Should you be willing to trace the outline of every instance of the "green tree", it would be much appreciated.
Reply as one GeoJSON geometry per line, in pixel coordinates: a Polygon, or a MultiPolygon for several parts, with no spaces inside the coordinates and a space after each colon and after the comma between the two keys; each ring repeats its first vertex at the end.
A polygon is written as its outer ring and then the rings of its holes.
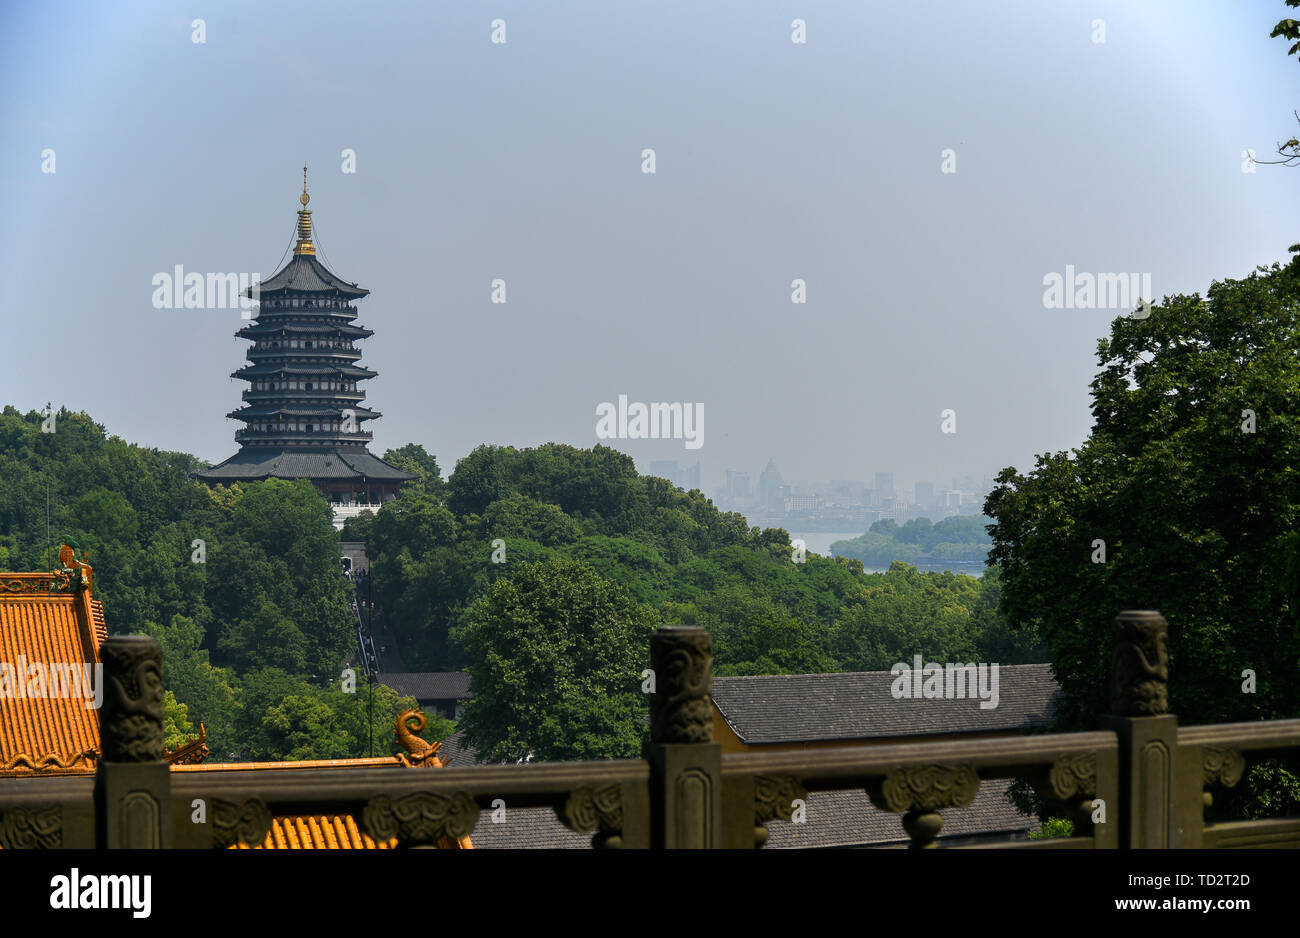
{"type": "Polygon", "coordinates": [[[421,444],[409,443],[396,449],[390,449],[384,453],[383,460],[405,471],[415,473],[419,478],[413,483],[408,483],[404,490],[408,492],[415,488],[441,498],[445,492],[446,484],[443,478],[435,456],[428,453],[421,444]]]}
{"type": "Polygon", "coordinates": [[[164,696],[164,746],[168,749],[174,750],[191,741],[195,735],[194,728],[188,719],[188,709],[185,704],[178,702],[170,690],[166,690],[164,696]]]}
{"type": "Polygon", "coordinates": [[[1300,709],[1296,571],[1300,512],[1300,263],[1260,268],[1245,279],[1214,282],[1207,293],[1169,297],[1145,319],[1119,317],[1097,350],[1101,370],[1092,384],[1094,429],[1074,452],[1041,455],[1030,474],[1004,469],[984,509],[994,521],[992,558],[1002,567],[1002,606],[1012,624],[1033,624],[1046,641],[1064,696],[1059,725],[1070,729],[1094,728],[1105,711],[1111,618],[1123,608],[1159,609],[1169,622],[1170,706],[1182,722],[1194,724],[1291,717],[1300,709]],[[1255,693],[1243,693],[1243,674],[1250,669],[1257,678],[1255,693]]]}
{"type": "Polygon", "coordinates": [[[499,579],[470,606],[460,640],[469,654],[473,698],[467,703],[461,723],[467,740],[486,761],[519,761],[531,755],[541,761],[635,757],[645,736],[647,705],[640,690],[641,672],[648,664],[649,637],[659,621],[653,609],[633,603],[624,587],[603,578],[583,562],[563,559],[528,565],[511,577],[499,579]]]}

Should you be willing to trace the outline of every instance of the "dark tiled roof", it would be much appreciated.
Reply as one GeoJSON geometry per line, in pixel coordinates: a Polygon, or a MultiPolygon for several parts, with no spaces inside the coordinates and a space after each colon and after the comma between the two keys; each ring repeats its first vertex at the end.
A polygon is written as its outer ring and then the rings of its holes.
{"type": "Polygon", "coordinates": [[[346,364],[316,364],[286,361],[282,362],[264,363],[248,365],[231,374],[232,377],[247,378],[285,374],[310,374],[341,375],[345,377],[363,379],[376,377],[378,373],[371,370],[346,364]]]}
{"type": "Polygon", "coordinates": [[[463,730],[458,730],[442,742],[438,754],[445,764],[451,764],[458,768],[478,765],[476,753],[465,743],[463,730]]]}
{"type": "MultiPolygon", "coordinates": [[[[910,841],[902,825],[902,816],[877,809],[863,790],[851,790],[809,793],[804,824],[779,820],[768,822],[769,837],[766,849],[808,849],[813,848],[906,846],[910,841]]],[[[500,823],[491,823],[491,811],[483,809],[471,837],[476,849],[590,849],[592,833],[576,834],[562,825],[552,810],[542,808],[510,809],[507,802],[505,819],[500,823]]],[[[938,840],[1006,840],[1023,836],[1040,826],[1036,819],[1022,815],[1005,797],[1008,779],[985,780],[972,804],[965,808],[941,811],[945,821],[938,840]]]]}
{"type": "Polygon", "coordinates": [[[402,481],[416,478],[415,474],[404,472],[363,450],[345,453],[338,451],[279,451],[259,452],[254,449],[245,449],[218,465],[195,474],[197,478],[210,482],[249,481],[269,478],[292,479],[344,479],[384,481],[402,481]]]}
{"type": "MultiPolygon", "coordinates": [[[[337,406],[296,403],[260,403],[249,405],[237,411],[232,412],[230,416],[238,416],[239,419],[283,414],[293,416],[341,416],[341,408],[337,406]]],[[[354,418],[358,420],[372,419],[381,416],[378,412],[355,405],[346,405],[343,409],[352,409],[354,418]]]]}
{"type": "Polygon", "coordinates": [[[395,672],[381,674],[380,683],[391,688],[404,696],[413,697],[418,700],[431,700],[464,699],[472,696],[469,687],[469,675],[464,672],[395,672]]]}
{"type": "Polygon", "coordinates": [[[279,336],[282,332],[293,334],[325,334],[330,335],[341,334],[348,337],[363,338],[374,335],[373,331],[365,328],[343,323],[298,322],[291,320],[269,322],[260,322],[240,329],[235,335],[239,337],[254,338],[269,336],[279,336]]]}
{"type": "Polygon", "coordinates": [[[712,687],[713,700],[718,710],[743,743],[755,744],[1023,730],[1048,724],[1053,713],[1058,687],[1048,664],[1000,666],[999,671],[999,703],[995,709],[980,709],[980,699],[894,699],[890,691],[896,676],[887,671],[832,674],[714,677],[712,687]]]}
{"type": "MultiPolygon", "coordinates": [[[[816,792],[808,794],[804,824],[775,820],[767,824],[769,832],[768,849],[795,848],[817,848],[906,845],[909,841],[900,816],[876,808],[862,789],[816,792]]],[[[492,824],[490,810],[482,810],[471,837],[476,848],[497,849],[589,849],[592,833],[576,834],[562,825],[551,809],[510,808],[508,804],[504,822],[492,824]]],[[[945,821],[939,839],[978,839],[1003,840],[1022,836],[1040,826],[1036,819],[1022,815],[1005,797],[1010,779],[983,780],[975,798],[969,807],[940,811],[945,821]]],[[[457,768],[477,766],[474,752],[465,744],[462,730],[443,740],[438,754],[457,768]]]]}
{"type": "Polygon", "coordinates": [[[493,810],[482,809],[470,838],[475,849],[582,849],[591,847],[592,833],[575,833],[562,825],[551,808],[510,808],[507,802],[505,816],[500,823],[492,823],[493,810]]]}
{"type": "Polygon", "coordinates": [[[276,290],[290,290],[296,292],[338,292],[349,297],[365,297],[369,291],[342,280],[329,271],[314,255],[301,254],[293,256],[283,269],[260,283],[260,292],[264,295],[276,290]]]}
{"type": "MultiPolygon", "coordinates": [[[[906,845],[910,841],[902,825],[902,816],[877,809],[862,789],[814,792],[807,796],[805,822],[799,824],[778,820],[768,822],[769,837],[767,848],[806,848],[825,847],[906,845]]],[[[944,821],[939,838],[984,838],[1003,841],[1040,827],[1037,819],[1023,815],[1006,799],[1009,779],[984,780],[972,804],[964,808],[940,811],[944,821]]]]}

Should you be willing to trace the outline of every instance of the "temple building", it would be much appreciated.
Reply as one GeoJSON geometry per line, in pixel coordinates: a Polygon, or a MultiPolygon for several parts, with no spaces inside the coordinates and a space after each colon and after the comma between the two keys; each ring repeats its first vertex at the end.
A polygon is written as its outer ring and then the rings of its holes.
{"type": "MultiPolygon", "coordinates": [[[[0,573],[0,781],[24,779],[36,794],[51,781],[66,777],[93,777],[102,752],[99,708],[104,693],[101,648],[109,636],[102,603],[93,597],[93,568],[66,543],[59,553],[60,569],[38,573],[0,573]]],[[[396,723],[396,736],[406,753],[383,757],[286,762],[204,763],[209,753],[205,728],[201,723],[199,736],[162,754],[170,773],[242,772],[252,782],[267,785],[285,774],[327,769],[408,771],[438,769],[448,762],[439,742],[428,743],[418,735],[428,724],[420,711],[405,711],[396,723]]],[[[393,849],[397,839],[377,841],[360,829],[352,816],[325,813],[273,816],[261,849],[393,849]]],[[[439,840],[442,849],[473,849],[473,841],[469,836],[439,840]]]]}
{"type": "Polygon", "coordinates": [[[382,414],[362,405],[366,395],[359,385],[377,374],[361,366],[356,342],[374,333],[357,325],[355,303],[370,292],[336,276],[316,256],[305,169],[297,226],[297,238],[290,261],[278,272],[245,293],[253,299],[256,319],[235,334],[254,343],[247,351],[248,364],[231,375],[250,384],[242,393],[245,405],[227,415],[246,424],[234,434],[241,450],[224,462],[195,474],[199,480],[215,485],[272,478],[311,480],[334,507],[336,524],[366,508],[374,509],[397,495],[402,484],[417,477],[373,456],[366,448],[373,435],[362,426],[382,414]]]}

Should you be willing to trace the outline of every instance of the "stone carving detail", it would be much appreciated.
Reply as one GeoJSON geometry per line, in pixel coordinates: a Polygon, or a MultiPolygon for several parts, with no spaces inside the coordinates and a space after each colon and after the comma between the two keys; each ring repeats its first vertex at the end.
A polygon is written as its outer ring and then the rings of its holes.
{"type": "Polygon", "coordinates": [[[807,800],[807,792],[800,780],[793,776],[776,777],[759,775],[754,777],[755,809],[755,848],[762,848],[766,843],[770,834],[764,823],[775,819],[792,820],[795,799],[807,800]]]}
{"type": "Polygon", "coordinates": [[[595,791],[586,787],[577,789],[556,809],[557,817],[569,829],[575,832],[582,833],[600,828],[609,831],[620,830],[623,822],[622,809],[621,784],[614,784],[595,791]]]}
{"type": "Polygon", "coordinates": [[[261,846],[265,841],[272,825],[272,815],[266,804],[257,799],[250,799],[241,803],[213,799],[212,827],[214,846],[223,849],[231,847],[238,841],[252,847],[261,846]]]}
{"type": "Polygon", "coordinates": [[[1097,754],[1093,752],[1067,754],[1054,761],[1049,772],[1049,780],[1054,796],[1065,801],[1077,797],[1090,797],[1096,794],[1097,788],[1096,772],[1097,754]]]}
{"type": "Polygon", "coordinates": [[[1167,689],[1168,678],[1167,623],[1157,611],[1127,611],[1119,614],[1112,623],[1113,647],[1111,662],[1111,713],[1118,717],[1137,717],[1163,715],[1168,712],[1167,689]]]}
{"type": "MultiPolygon", "coordinates": [[[[1241,751],[1236,749],[1205,746],[1202,749],[1203,784],[1206,789],[1217,783],[1229,788],[1235,787],[1240,781],[1245,771],[1246,763],[1241,751]]],[[[1203,807],[1210,807],[1214,800],[1211,792],[1207,790],[1202,793],[1203,807]]]]}
{"type": "Polygon", "coordinates": [[[1097,757],[1096,751],[1063,755],[1053,763],[1048,773],[1048,778],[1053,796],[1066,802],[1066,817],[1073,821],[1078,836],[1089,836],[1093,829],[1093,804],[1098,787],[1096,775],[1097,757]]]}
{"type": "Polygon", "coordinates": [[[471,833],[477,821],[479,809],[474,799],[463,789],[447,796],[429,792],[416,792],[395,798],[387,795],[380,795],[371,799],[364,810],[363,823],[370,836],[381,843],[397,837],[400,846],[435,846],[441,838],[459,839],[471,833]]]}
{"type": "Polygon", "coordinates": [[[1202,747],[1203,777],[1205,786],[1218,783],[1230,788],[1236,786],[1241,779],[1245,769],[1245,760],[1240,750],[1232,748],[1207,747],[1202,747]]]}
{"type": "Polygon", "coordinates": [[[623,813],[622,806],[622,785],[614,784],[594,791],[587,787],[579,788],[554,809],[557,817],[569,829],[578,833],[597,831],[592,842],[593,847],[614,849],[622,846],[623,813]]]}
{"type": "Polygon", "coordinates": [[[7,850],[24,849],[56,849],[62,847],[62,825],[61,808],[57,805],[48,807],[31,809],[16,807],[7,809],[0,818],[0,846],[7,850]]]}
{"type": "Polygon", "coordinates": [[[899,813],[913,811],[936,812],[944,808],[966,806],[974,799],[979,787],[979,776],[971,765],[946,765],[932,764],[893,769],[884,779],[868,787],[867,791],[873,803],[883,810],[899,813]]]}
{"type": "Polygon", "coordinates": [[[705,629],[691,626],[665,626],[656,631],[651,639],[651,666],[656,676],[656,691],[651,697],[651,732],[655,743],[706,743],[712,741],[712,708],[710,700],[712,665],[712,638],[705,629]]]}
{"type": "Polygon", "coordinates": [[[759,775],[754,777],[755,793],[755,823],[759,824],[775,819],[791,820],[793,812],[793,803],[796,799],[807,800],[807,792],[800,780],[793,776],[774,777],[759,775]]]}
{"type": "Polygon", "coordinates": [[[932,848],[943,824],[943,819],[939,812],[943,808],[967,806],[973,800],[979,788],[979,777],[974,767],[968,764],[956,765],[931,764],[893,769],[884,779],[873,782],[866,789],[873,803],[883,810],[904,814],[902,821],[914,848],[932,848]]]}
{"type": "Polygon", "coordinates": [[[110,636],[100,647],[106,687],[101,713],[102,760],[112,762],[135,763],[160,762],[164,756],[162,653],[157,640],[144,636],[110,636]]]}

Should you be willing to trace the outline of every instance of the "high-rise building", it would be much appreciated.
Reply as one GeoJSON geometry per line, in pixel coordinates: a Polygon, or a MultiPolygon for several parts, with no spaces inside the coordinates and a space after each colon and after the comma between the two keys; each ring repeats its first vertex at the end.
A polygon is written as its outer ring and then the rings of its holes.
{"type": "Polygon", "coordinates": [[[927,483],[917,482],[914,486],[914,496],[916,505],[927,509],[932,507],[934,502],[934,483],[927,483]]]}
{"type": "Polygon", "coordinates": [[[864,482],[860,480],[843,480],[833,479],[830,483],[830,489],[829,494],[834,497],[837,502],[848,504],[863,504],[863,498],[866,487],[864,482]]]}
{"type": "Polygon", "coordinates": [[[726,469],[726,495],[733,500],[745,500],[749,498],[750,492],[749,472],[726,469]]]}
{"type": "Polygon", "coordinates": [[[876,472],[875,477],[875,504],[884,507],[892,507],[894,503],[894,481],[892,472],[876,472]]]}
{"type": "Polygon", "coordinates": [[[241,450],[217,466],[196,473],[197,478],[212,485],[272,478],[311,480],[336,507],[335,522],[341,525],[340,514],[356,514],[362,505],[375,507],[397,495],[402,484],[417,477],[373,456],[366,448],[373,434],[363,429],[365,422],[379,418],[380,413],[362,405],[366,395],[358,384],[377,375],[360,365],[361,352],[354,343],[374,333],[355,324],[355,303],[370,292],[336,276],[316,257],[305,170],[294,252],[286,267],[245,294],[259,300],[255,320],[235,334],[253,343],[247,351],[248,364],[231,375],[249,384],[242,394],[245,405],[227,415],[246,424],[234,434],[241,450]]]}
{"type": "Polygon", "coordinates": [[[759,487],[760,500],[764,508],[778,511],[783,509],[783,482],[780,474],[776,467],[773,459],[769,458],[769,462],[760,476],[759,487]]]}
{"type": "Polygon", "coordinates": [[[663,478],[671,482],[676,486],[678,483],[677,479],[678,475],[678,463],[674,460],[666,460],[662,461],[651,461],[649,465],[649,470],[648,475],[656,477],[663,478]]]}

